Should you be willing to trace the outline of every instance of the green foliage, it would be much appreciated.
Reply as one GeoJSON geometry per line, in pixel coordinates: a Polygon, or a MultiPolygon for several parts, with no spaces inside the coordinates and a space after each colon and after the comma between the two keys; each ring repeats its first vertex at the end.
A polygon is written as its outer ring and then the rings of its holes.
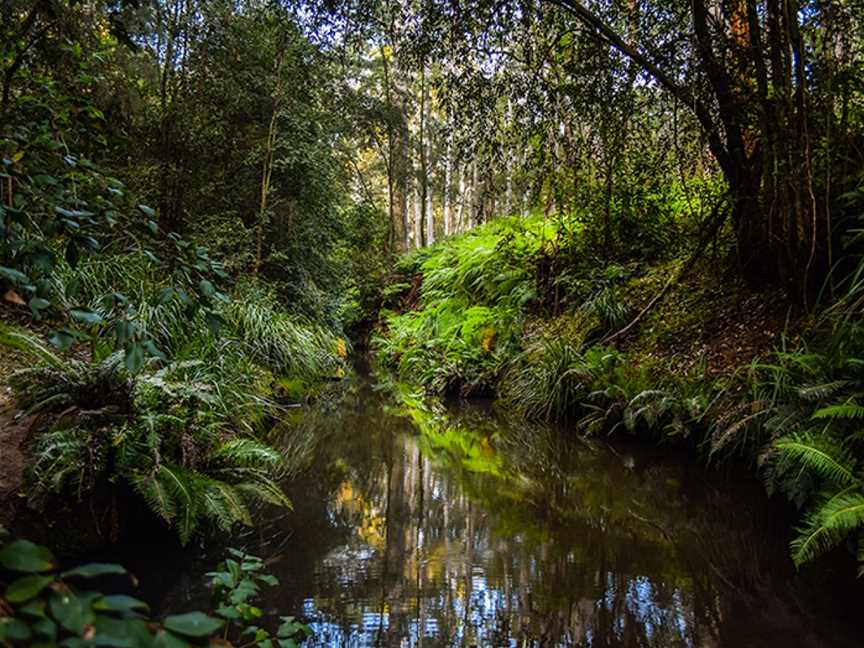
{"type": "Polygon", "coordinates": [[[118,584],[105,577],[133,579],[121,565],[101,563],[86,564],[63,571],[48,549],[25,540],[9,540],[0,527],[0,646],[124,646],[130,648],[156,648],[167,646],[179,648],[212,645],[220,631],[222,641],[230,637],[263,648],[270,646],[297,646],[312,633],[309,628],[290,617],[281,617],[276,633],[250,624],[264,616],[263,612],[252,604],[261,584],[276,585],[276,579],[264,572],[261,560],[236,549],[228,549],[231,556],[210,576],[215,610],[210,614],[198,611],[169,615],[160,621],[150,618],[148,603],[127,594],[105,594],[94,589],[94,585],[118,584]]]}
{"type": "Polygon", "coordinates": [[[112,337],[116,349],[124,349],[130,369],[139,370],[145,356],[161,354],[137,323],[138,305],[133,296],[125,293],[119,283],[82,280],[76,271],[81,263],[126,249],[134,250],[129,256],[145,257],[152,266],[151,273],[161,274],[169,299],[176,299],[190,315],[200,310],[212,318],[216,303],[227,298],[215,288],[213,281],[226,277],[219,263],[210,258],[207,247],[193,244],[174,233],[161,237],[154,210],[138,202],[123,183],[86,157],[71,154],[65,131],[57,129],[57,121],[36,121],[12,130],[0,137],[0,159],[3,169],[0,178],[8,180],[7,203],[0,205],[0,292],[8,303],[27,304],[35,320],[47,318],[60,325],[50,340],[61,350],[80,340],[112,337]],[[144,246],[161,249],[161,259],[144,246]]]}
{"type": "Polygon", "coordinates": [[[254,604],[262,586],[278,586],[277,578],[263,572],[264,564],[260,558],[236,549],[228,549],[230,557],[218,566],[216,571],[208,573],[213,600],[215,614],[225,620],[224,639],[265,648],[276,645],[286,648],[295,647],[313,633],[307,625],[297,622],[294,617],[280,617],[280,623],[275,633],[271,633],[267,628],[256,625],[265,613],[254,604]]]}
{"type": "MultiPolygon", "coordinates": [[[[284,456],[256,440],[269,418],[279,414],[279,405],[269,400],[255,382],[262,370],[238,354],[213,364],[196,361],[172,362],[132,377],[119,354],[115,352],[96,364],[49,355],[50,362],[16,372],[10,382],[25,413],[38,414],[43,422],[33,446],[30,503],[41,508],[55,496],[71,492],[80,498],[98,488],[129,485],[157,516],[176,528],[182,542],[187,543],[204,519],[228,531],[235,523],[252,524],[248,502],[266,502],[282,506],[291,505],[275,481],[286,467],[284,456]]],[[[29,344],[40,353],[48,352],[33,338],[29,344]]],[[[15,338],[23,347],[26,339],[20,335],[15,338]]]]}
{"type": "Polygon", "coordinates": [[[404,273],[421,272],[423,279],[417,309],[401,314],[384,312],[387,332],[376,339],[376,347],[382,359],[398,368],[400,375],[420,383],[433,393],[456,392],[464,395],[491,391],[504,367],[520,349],[525,312],[537,299],[534,264],[541,249],[555,237],[555,228],[551,223],[538,219],[526,221],[501,219],[400,261],[399,270],[404,273]]]}

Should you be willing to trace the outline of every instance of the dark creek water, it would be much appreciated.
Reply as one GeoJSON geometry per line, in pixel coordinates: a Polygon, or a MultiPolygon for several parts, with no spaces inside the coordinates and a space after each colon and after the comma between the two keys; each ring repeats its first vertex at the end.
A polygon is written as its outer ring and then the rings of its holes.
{"type": "Polygon", "coordinates": [[[558,430],[510,423],[477,407],[446,412],[398,402],[358,380],[336,404],[306,413],[284,438],[293,453],[314,453],[313,466],[287,484],[296,509],[288,514],[262,510],[259,527],[235,538],[211,538],[206,545],[179,553],[147,545],[127,546],[121,558],[139,575],[142,596],[154,603],[157,613],[207,606],[204,574],[222,558],[225,546],[242,546],[265,558],[282,584],[265,592],[264,610],[302,616],[316,631],[311,646],[411,646],[774,647],[859,645],[830,589],[807,583],[790,567],[783,533],[754,484],[740,485],[708,476],[688,459],[640,446],[611,448],[566,442],[558,430]]]}

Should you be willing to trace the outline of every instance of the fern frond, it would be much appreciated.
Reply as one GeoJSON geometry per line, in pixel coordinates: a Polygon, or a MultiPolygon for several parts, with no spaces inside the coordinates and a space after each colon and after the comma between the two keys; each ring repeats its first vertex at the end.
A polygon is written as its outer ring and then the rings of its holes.
{"type": "Polygon", "coordinates": [[[818,409],[812,414],[811,418],[816,420],[823,419],[835,420],[842,419],[852,420],[859,419],[864,419],[864,406],[851,402],[834,405],[818,409]]]}
{"type": "Polygon", "coordinates": [[[8,326],[0,324],[0,346],[5,346],[13,348],[45,364],[55,368],[62,368],[66,365],[66,361],[61,357],[52,351],[49,346],[44,343],[36,336],[18,331],[8,326]]]}
{"type": "Polygon", "coordinates": [[[293,510],[293,504],[278,485],[274,481],[262,476],[255,480],[243,482],[235,485],[236,489],[248,497],[254,500],[261,501],[283,507],[289,510],[293,510]]]}
{"type": "Polygon", "coordinates": [[[199,502],[196,484],[196,476],[194,472],[176,465],[160,464],[155,478],[161,482],[172,501],[176,512],[173,520],[182,544],[187,545],[198,525],[198,508],[199,502]]]}
{"type": "Polygon", "coordinates": [[[808,516],[805,527],[799,529],[799,535],[791,544],[793,559],[797,566],[810,561],[825,553],[842,542],[849,534],[864,525],[864,492],[852,492],[848,489],[829,498],[821,504],[808,516]]]}
{"type": "Polygon", "coordinates": [[[206,479],[201,493],[202,509],[205,515],[216,522],[225,531],[230,530],[235,523],[239,522],[247,526],[252,526],[252,518],[237,488],[224,482],[214,479],[206,479]]]}
{"type": "Polygon", "coordinates": [[[261,467],[270,470],[275,470],[284,466],[284,457],[280,452],[269,446],[248,438],[236,438],[223,443],[210,456],[211,460],[233,465],[261,467]]]}
{"type": "Polygon", "coordinates": [[[803,434],[798,434],[780,439],[773,444],[782,453],[784,461],[801,464],[802,467],[812,471],[822,478],[832,483],[844,486],[852,485],[859,481],[855,473],[856,465],[855,461],[848,450],[840,444],[829,439],[825,435],[803,434]]]}
{"type": "Polygon", "coordinates": [[[838,380],[830,382],[817,384],[806,385],[798,389],[798,394],[803,400],[813,401],[826,398],[836,393],[845,386],[849,384],[849,380],[838,380]]]}
{"type": "Polygon", "coordinates": [[[135,491],[139,494],[146,504],[155,515],[170,523],[176,517],[176,505],[164,483],[155,476],[143,471],[131,471],[127,474],[130,483],[135,491]]]}

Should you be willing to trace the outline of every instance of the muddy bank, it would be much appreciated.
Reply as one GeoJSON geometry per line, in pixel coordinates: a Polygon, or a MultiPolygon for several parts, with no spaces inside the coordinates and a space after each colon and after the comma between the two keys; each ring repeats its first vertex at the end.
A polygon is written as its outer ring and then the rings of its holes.
{"type": "MultiPolygon", "coordinates": [[[[26,418],[16,418],[17,412],[8,393],[0,393],[0,458],[0,524],[7,524],[11,522],[16,497],[22,488],[24,475],[27,465],[27,459],[24,447],[33,421],[32,417],[26,418]]],[[[2,387],[4,391],[8,388],[2,387]]]]}

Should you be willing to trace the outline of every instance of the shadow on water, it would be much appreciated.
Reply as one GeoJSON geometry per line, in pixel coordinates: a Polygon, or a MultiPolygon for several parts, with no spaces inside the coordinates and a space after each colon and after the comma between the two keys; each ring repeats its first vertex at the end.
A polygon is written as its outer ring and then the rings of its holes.
{"type": "Polygon", "coordinates": [[[265,608],[306,618],[316,631],[311,646],[443,646],[742,647],[849,646],[860,645],[840,621],[832,600],[796,575],[789,561],[781,529],[756,487],[711,478],[688,461],[642,447],[591,446],[569,440],[557,429],[506,422],[483,408],[435,409],[410,396],[382,393],[362,379],[349,386],[340,401],[307,413],[283,437],[290,447],[308,448],[308,439],[318,439],[311,467],[286,485],[296,508],[290,514],[261,511],[261,525],[239,537],[210,539],[206,546],[171,554],[143,545],[121,558],[137,570],[144,594],[159,612],[207,604],[203,574],[220,560],[225,546],[243,546],[264,557],[282,585],[266,592],[265,608]]]}

